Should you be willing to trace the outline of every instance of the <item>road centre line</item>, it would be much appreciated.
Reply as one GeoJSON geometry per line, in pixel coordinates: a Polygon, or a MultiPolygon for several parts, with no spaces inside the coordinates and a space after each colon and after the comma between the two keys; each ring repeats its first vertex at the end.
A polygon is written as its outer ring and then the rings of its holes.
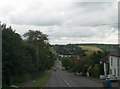
{"type": "Polygon", "coordinates": [[[73,87],[64,79],[57,73],[58,76],[70,87],[73,87]]]}

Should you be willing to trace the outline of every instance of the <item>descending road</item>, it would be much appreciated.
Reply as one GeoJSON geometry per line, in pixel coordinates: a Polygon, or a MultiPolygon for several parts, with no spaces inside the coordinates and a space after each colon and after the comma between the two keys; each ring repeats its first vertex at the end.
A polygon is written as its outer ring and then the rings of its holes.
{"type": "Polygon", "coordinates": [[[100,81],[96,79],[92,79],[84,77],[76,76],[74,74],[70,73],[67,72],[62,70],[61,67],[61,62],[59,61],[57,61],[56,66],[60,67],[55,71],[53,71],[51,77],[48,82],[46,86],[47,87],[102,87],[102,82],[100,82],[100,81]]]}

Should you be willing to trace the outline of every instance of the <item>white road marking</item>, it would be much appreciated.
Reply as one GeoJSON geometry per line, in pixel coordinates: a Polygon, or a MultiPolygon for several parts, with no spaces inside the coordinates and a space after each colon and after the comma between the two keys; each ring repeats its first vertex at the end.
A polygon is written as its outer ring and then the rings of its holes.
{"type": "Polygon", "coordinates": [[[72,86],[64,79],[57,73],[58,76],[70,87],[72,86]]]}

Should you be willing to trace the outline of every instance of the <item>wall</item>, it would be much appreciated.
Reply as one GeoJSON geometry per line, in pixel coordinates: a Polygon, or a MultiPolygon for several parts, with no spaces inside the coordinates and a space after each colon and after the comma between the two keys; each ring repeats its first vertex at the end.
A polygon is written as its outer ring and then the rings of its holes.
{"type": "MultiPolygon", "coordinates": [[[[118,65],[117,66],[118,60],[117,61],[118,57],[113,56],[109,56],[109,61],[110,69],[112,70],[112,74],[111,71],[109,71],[110,73],[111,74],[116,76],[117,78],[118,76],[118,71],[119,73],[119,78],[120,76],[120,69],[118,65]],[[111,63],[111,58],[113,60],[112,62],[112,66],[111,63]],[[116,71],[116,75],[115,75],[115,71],[116,71]],[[119,68],[119,70],[117,69],[119,68]]],[[[119,65],[120,65],[120,58],[119,59],[119,65]]]]}

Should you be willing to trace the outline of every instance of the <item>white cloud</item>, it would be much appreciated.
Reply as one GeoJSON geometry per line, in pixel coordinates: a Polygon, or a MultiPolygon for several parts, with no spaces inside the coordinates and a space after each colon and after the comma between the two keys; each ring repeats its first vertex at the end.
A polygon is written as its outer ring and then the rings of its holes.
{"type": "Polygon", "coordinates": [[[48,0],[18,0],[10,0],[12,1],[5,0],[1,0],[0,3],[1,3],[0,8],[0,20],[5,23],[12,26],[16,31],[17,32],[23,35],[24,33],[30,29],[34,29],[38,30],[38,29],[45,33],[49,35],[50,43],[54,44],[59,43],[63,44],[68,43],[90,43],[94,42],[101,43],[117,43],[118,37],[116,36],[118,36],[117,32],[118,32],[117,26],[118,22],[118,7],[117,0],[111,0],[107,2],[95,0],[90,1],[86,0],[84,2],[81,0],[75,0],[77,1],[70,0],[60,1],[56,2],[56,0],[52,0],[52,2],[48,0]]]}

